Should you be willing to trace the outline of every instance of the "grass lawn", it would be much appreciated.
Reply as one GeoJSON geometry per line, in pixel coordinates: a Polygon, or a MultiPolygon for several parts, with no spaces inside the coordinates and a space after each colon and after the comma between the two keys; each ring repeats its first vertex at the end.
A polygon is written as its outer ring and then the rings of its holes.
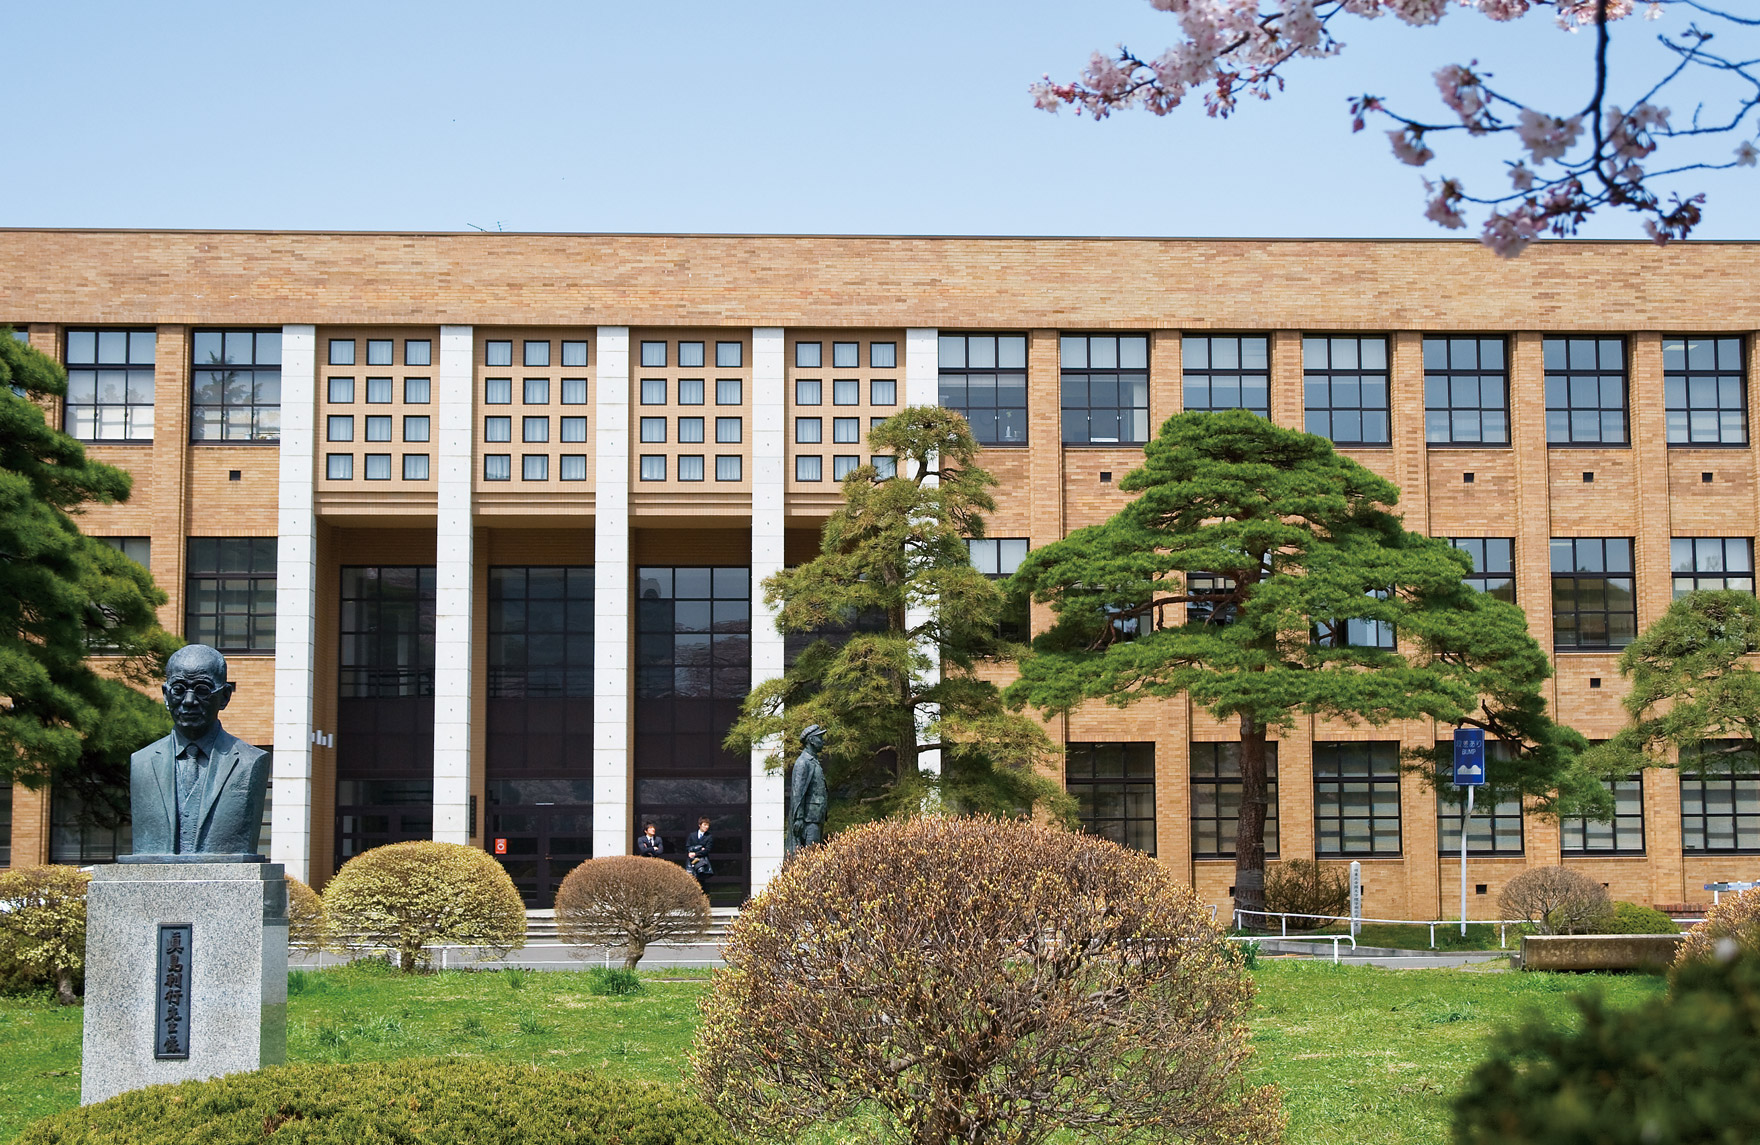
{"type": "MultiPolygon", "coordinates": [[[[1629,1006],[1662,992],[1661,979],[1639,976],[1579,976],[1438,970],[1408,971],[1268,959],[1254,975],[1261,991],[1252,1023],[1257,1048],[1252,1080],[1284,1087],[1291,1145],[1431,1144],[1447,1139],[1447,1102],[1484,1050],[1486,1035],[1536,1009],[1561,1022],[1572,1020],[1571,993],[1602,988],[1617,1005],[1629,1006]]],[[[660,972],[648,977],[644,994],[626,997],[592,996],[584,974],[555,972],[489,973],[452,972],[409,978],[370,965],[300,973],[290,980],[288,1053],[291,1061],[359,1061],[442,1055],[477,1055],[498,1060],[600,1069],[648,1080],[677,1081],[696,1025],[696,1007],[706,976],[699,972],[660,972]]],[[[2,998],[0,1002],[0,1142],[9,1141],[25,1123],[77,1103],[81,1011],[34,999],[2,998]]]]}

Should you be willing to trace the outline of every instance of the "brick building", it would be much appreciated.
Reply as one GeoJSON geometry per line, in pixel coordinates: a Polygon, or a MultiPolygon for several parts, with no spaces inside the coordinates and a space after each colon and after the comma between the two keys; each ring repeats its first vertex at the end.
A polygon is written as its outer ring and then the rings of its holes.
{"type": "MultiPolygon", "coordinates": [[[[394,839],[430,836],[497,849],[534,903],[580,858],[626,852],[636,824],[654,818],[676,840],[700,812],[717,820],[720,899],[735,901],[774,871],[781,854],[781,782],[719,748],[720,733],[751,682],[781,673],[788,653],[753,585],[812,554],[842,473],[864,459],[867,427],[905,404],[942,402],[968,413],[1002,487],[977,564],[1001,575],[1027,550],[1112,514],[1146,433],[1181,408],[1252,407],[1282,424],[1330,434],[1346,453],[1401,486],[1407,526],[1468,548],[1484,589],[1513,596],[1556,657],[1555,712],[1594,739],[1620,726],[1618,648],[1690,586],[1751,587],[1757,492],[1752,391],[1760,301],[1755,244],[1548,243],[1504,263],[1470,242],[236,233],[0,230],[0,318],[69,366],[70,394],[49,415],[136,478],[130,502],[91,510],[82,523],[148,565],[168,596],[165,625],[226,650],[239,691],[227,727],[274,752],[270,853],[319,884],[351,853],[394,839]]],[[[1368,914],[1426,918],[1451,908],[1458,832],[1428,787],[1396,772],[1397,749],[1449,736],[1427,722],[1374,728],[1305,720],[1277,744],[1275,855],[1363,861],[1368,914]]],[[[1760,780],[1654,770],[1620,784],[1614,824],[1552,823],[1507,805],[1481,815],[1470,837],[1478,914],[1493,915],[1499,885],[1524,866],[1566,862],[1637,902],[1699,900],[1703,881],[1754,875],[1760,857],[1760,780]]],[[[1052,728],[1070,746],[1066,776],[1093,827],[1152,850],[1221,904],[1232,880],[1231,730],[1178,701],[1080,712],[1052,728]]],[[[10,861],[101,861],[128,843],[69,793],[9,792],[10,861]]]]}

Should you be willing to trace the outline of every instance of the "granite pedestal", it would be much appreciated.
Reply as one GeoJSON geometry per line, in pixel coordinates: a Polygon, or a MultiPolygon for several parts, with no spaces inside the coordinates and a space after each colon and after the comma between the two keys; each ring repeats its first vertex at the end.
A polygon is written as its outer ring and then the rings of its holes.
{"type": "Polygon", "coordinates": [[[284,1061],[287,976],[287,886],[282,865],[259,862],[141,862],[97,868],[89,887],[81,1101],[86,1105],[140,1087],[250,1070],[284,1061]]]}

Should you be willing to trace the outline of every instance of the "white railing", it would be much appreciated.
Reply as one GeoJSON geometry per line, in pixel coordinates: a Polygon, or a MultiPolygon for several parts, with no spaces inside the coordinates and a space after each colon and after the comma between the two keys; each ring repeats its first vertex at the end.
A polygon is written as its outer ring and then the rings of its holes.
{"type": "MultiPolygon", "coordinates": [[[[1242,925],[1242,916],[1249,915],[1265,918],[1276,918],[1280,920],[1281,937],[1288,938],[1288,924],[1290,919],[1312,920],[1323,923],[1337,922],[1347,924],[1366,923],[1423,926],[1429,928],[1429,942],[1432,949],[1436,948],[1436,927],[1441,926],[1458,927],[1462,921],[1457,918],[1428,920],[1376,918],[1361,915],[1354,919],[1348,916],[1324,916],[1291,912],[1249,911],[1237,908],[1234,912],[1234,926],[1239,929],[1242,925]]],[[[1528,925],[1528,920],[1468,919],[1468,925],[1497,925],[1499,929],[1500,948],[1507,948],[1507,927],[1528,925]]]]}
{"type": "MultiPolygon", "coordinates": [[[[1357,943],[1354,937],[1347,933],[1334,935],[1315,935],[1290,937],[1279,941],[1304,942],[1332,941],[1332,961],[1335,965],[1340,962],[1339,941],[1348,941],[1354,953],[1357,947],[1357,943]]],[[[1229,936],[1231,941],[1257,943],[1259,939],[1249,936],[1229,936]]]]}

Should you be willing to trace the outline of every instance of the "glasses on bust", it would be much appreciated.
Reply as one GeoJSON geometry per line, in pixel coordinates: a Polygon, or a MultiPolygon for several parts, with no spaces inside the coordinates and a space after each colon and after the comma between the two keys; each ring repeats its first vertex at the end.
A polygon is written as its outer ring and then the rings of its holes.
{"type": "Polygon", "coordinates": [[[166,683],[165,689],[168,696],[174,699],[180,699],[190,696],[204,703],[211,699],[219,690],[204,683],[197,683],[193,685],[188,685],[181,683],[166,683]]]}

